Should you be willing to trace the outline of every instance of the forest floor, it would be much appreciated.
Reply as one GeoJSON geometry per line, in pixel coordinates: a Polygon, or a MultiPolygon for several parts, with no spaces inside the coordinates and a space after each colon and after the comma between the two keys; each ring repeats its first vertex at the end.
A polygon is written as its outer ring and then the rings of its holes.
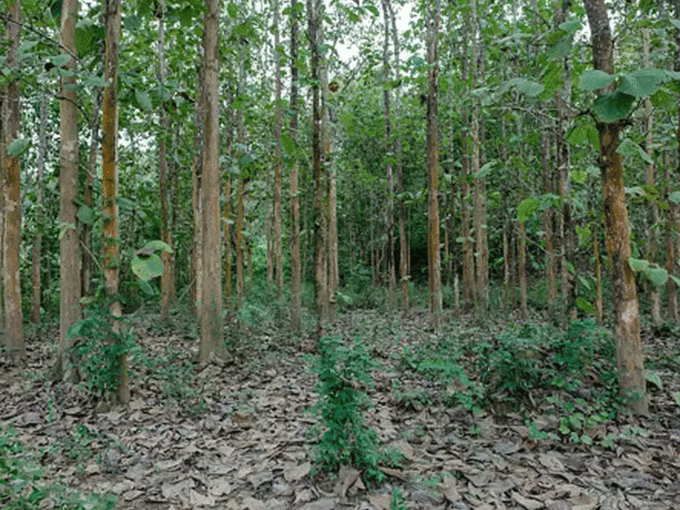
{"type": "MultiPolygon", "coordinates": [[[[548,510],[679,509],[680,503],[680,410],[675,393],[680,390],[678,329],[644,330],[651,401],[649,418],[631,418],[617,412],[611,376],[611,341],[590,323],[555,345],[563,331],[547,324],[518,326],[488,321],[483,327],[466,318],[454,318],[436,335],[427,326],[427,313],[415,311],[406,316],[372,311],[354,311],[343,314],[332,327],[347,346],[360,337],[377,365],[372,371],[374,386],[366,389],[373,406],[365,411],[367,425],[375,430],[381,443],[402,453],[398,464],[380,466],[386,480],[367,488],[360,471],[345,465],[335,477],[316,472],[306,433],[316,420],[306,412],[318,399],[314,389],[317,379],[301,346],[311,345],[311,338],[300,341],[262,321],[231,341],[230,358],[202,367],[194,364],[198,343],[190,330],[157,328],[149,318],[136,319],[136,338],[142,350],[132,360],[132,400],[127,407],[94,401],[80,385],[49,381],[49,368],[54,358],[53,342],[31,340],[27,366],[15,369],[2,360],[0,373],[5,389],[0,396],[0,451],[6,458],[0,465],[0,506],[6,506],[9,490],[30,477],[45,490],[40,508],[55,508],[71,494],[116,494],[118,509],[191,509],[276,510],[509,509],[548,510]]],[[[86,508],[106,508],[102,500],[86,508]]]]}

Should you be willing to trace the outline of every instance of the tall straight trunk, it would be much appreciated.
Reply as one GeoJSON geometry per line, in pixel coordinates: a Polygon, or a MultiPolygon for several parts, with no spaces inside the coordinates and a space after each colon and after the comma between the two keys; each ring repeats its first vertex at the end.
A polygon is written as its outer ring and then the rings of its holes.
{"type": "Polygon", "coordinates": [[[47,144],[46,126],[47,120],[47,97],[43,89],[40,100],[39,141],[37,164],[37,181],[36,185],[37,191],[36,203],[37,207],[36,222],[36,230],[33,238],[32,253],[32,292],[30,321],[35,324],[40,324],[41,308],[41,256],[43,217],[44,167],[47,144]]]}
{"type": "MultiPolygon", "coordinates": [[[[236,288],[237,306],[239,306],[245,294],[245,248],[244,244],[245,206],[246,180],[242,169],[239,169],[237,188],[237,193],[235,245],[236,283],[236,288]]],[[[240,159],[243,155],[243,149],[245,142],[245,127],[244,114],[242,108],[237,112],[237,147],[238,145],[237,158],[240,159]]],[[[244,93],[245,73],[245,57],[243,43],[239,48],[239,66],[237,95],[240,96],[244,93]]]]}
{"type": "Polygon", "coordinates": [[[525,221],[518,221],[518,228],[519,233],[518,240],[518,264],[517,269],[520,291],[520,314],[522,319],[526,320],[528,316],[527,295],[526,261],[526,238],[525,221]]]}
{"type": "MultiPolygon", "coordinates": [[[[99,121],[101,105],[101,89],[97,88],[93,92],[92,116],[90,120],[90,130],[91,134],[88,161],[86,171],[83,204],[91,209],[95,206],[93,198],[95,169],[100,139],[99,138],[99,121]]],[[[81,296],[89,296],[90,292],[92,265],[94,261],[91,250],[92,244],[92,225],[84,222],[82,230],[81,271],[81,296]]]]}
{"type": "MultiPolygon", "coordinates": [[[[290,210],[291,234],[290,239],[291,261],[291,331],[296,332],[301,331],[301,293],[300,289],[301,277],[300,238],[300,203],[298,177],[299,163],[296,152],[290,172],[290,210]]],[[[291,0],[291,30],[290,45],[291,49],[290,58],[291,79],[290,102],[290,108],[291,112],[289,129],[292,140],[296,145],[298,134],[298,67],[297,63],[298,55],[298,13],[294,10],[298,0],[291,0]]]]}
{"type": "MultiPolygon", "coordinates": [[[[159,111],[159,117],[160,133],[158,137],[158,157],[159,179],[161,240],[172,247],[172,236],[170,227],[169,206],[167,149],[167,141],[170,134],[170,122],[167,114],[165,101],[161,100],[159,111]]],[[[173,254],[163,250],[162,254],[163,268],[161,279],[161,297],[160,320],[165,323],[168,319],[170,308],[175,300],[175,291],[173,254]]],[[[158,7],[159,16],[158,51],[159,66],[158,71],[158,77],[161,99],[165,97],[164,93],[166,72],[165,67],[165,0],[159,0],[158,7]]]]}
{"type": "Polygon", "coordinates": [[[593,236],[593,252],[595,264],[596,286],[596,302],[595,306],[596,310],[596,319],[598,324],[602,326],[604,322],[603,290],[602,283],[602,270],[601,266],[598,233],[594,231],[593,236]]]}
{"type": "MultiPolygon", "coordinates": [[[[399,194],[398,205],[398,226],[400,245],[399,251],[400,255],[400,266],[399,273],[401,288],[401,310],[405,313],[409,310],[409,299],[408,282],[409,278],[408,261],[408,253],[409,249],[406,234],[406,205],[403,197],[404,189],[404,182],[402,152],[402,142],[399,128],[400,114],[400,95],[399,88],[396,88],[394,99],[394,114],[393,119],[395,138],[395,158],[397,174],[397,190],[399,194]]],[[[396,26],[396,19],[391,2],[386,0],[386,5],[391,22],[392,32],[392,42],[394,54],[395,83],[400,83],[400,61],[399,57],[400,49],[398,33],[396,26]]]]}
{"type": "MultiPolygon", "coordinates": [[[[461,163],[462,167],[461,184],[461,232],[463,256],[462,261],[463,296],[464,307],[468,308],[475,298],[476,293],[474,251],[471,228],[471,223],[469,202],[470,192],[470,184],[468,179],[470,174],[469,135],[469,110],[465,104],[461,111],[462,119],[461,151],[462,155],[461,163]]],[[[462,30],[463,48],[461,58],[461,78],[465,90],[467,90],[468,74],[468,24],[464,23],[462,30]]]]}
{"type": "Polygon", "coordinates": [[[314,265],[316,304],[318,318],[317,329],[317,339],[321,338],[327,321],[329,317],[327,234],[327,209],[324,205],[327,199],[324,171],[324,144],[322,136],[322,118],[323,114],[320,93],[321,63],[319,34],[323,4],[322,0],[307,0],[308,20],[308,31],[311,48],[312,102],[312,138],[314,193],[314,212],[315,216],[314,233],[314,265]]]}
{"type": "MultiPolygon", "coordinates": [[[[665,260],[665,267],[669,275],[677,277],[678,273],[676,263],[675,237],[678,235],[675,229],[675,220],[677,212],[677,205],[669,202],[669,207],[664,210],[664,238],[665,260]]],[[[680,321],[680,315],[678,307],[677,290],[677,285],[673,279],[669,279],[667,283],[667,313],[669,320],[676,322],[680,321]]],[[[666,199],[670,191],[670,150],[665,150],[663,154],[664,178],[665,185],[664,186],[666,199]]]]}
{"type": "Polygon", "coordinates": [[[280,21],[278,0],[273,0],[274,16],[274,48],[275,70],[275,138],[276,142],[275,153],[274,182],[274,228],[275,260],[275,277],[277,300],[281,300],[284,280],[283,275],[283,251],[282,202],[282,122],[283,112],[281,104],[282,93],[281,56],[279,55],[280,35],[279,25],[280,21]]]}
{"type": "MultiPolygon", "coordinates": [[[[545,239],[546,267],[545,271],[547,292],[547,303],[551,309],[556,305],[557,297],[556,260],[553,234],[554,230],[553,226],[554,212],[553,207],[547,207],[544,212],[543,217],[543,228],[545,239]]],[[[549,138],[545,130],[541,130],[541,160],[543,187],[543,194],[549,194],[554,193],[553,185],[553,181],[550,170],[549,152],[550,142],[549,138]]]]}
{"type": "MultiPolygon", "coordinates": [[[[660,223],[659,211],[655,201],[650,201],[648,213],[648,245],[645,255],[647,260],[653,263],[657,262],[657,254],[658,232],[656,226],[660,223]]],[[[654,141],[653,136],[654,121],[653,114],[653,109],[651,100],[648,96],[644,101],[645,137],[646,152],[653,161],[653,153],[652,146],[654,141]]],[[[650,282],[647,282],[651,306],[650,310],[652,321],[655,325],[659,325],[663,322],[661,314],[661,301],[660,288],[650,282]]],[[[650,28],[643,28],[643,63],[644,67],[651,67],[650,56],[650,28]]],[[[646,165],[645,179],[646,185],[651,189],[655,188],[656,175],[656,171],[654,163],[646,165]]]]}
{"type": "MultiPolygon", "coordinates": [[[[6,317],[5,342],[12,362],[18,363],[25,359],[26,355],[23,327],[23,319],[21,303],[20,266],[21,216],[20,163],[19,158],[7,153],[5,159],[4,199],[5,203],[4,261],[5,309],[6,317]]],[[[11,70],[18,66],[17,54],[20,41],[20,18],[21,0],[15,0],[8,8],[6,20],[6,32],[9,44],[6,56],[5,66],[11,70]]],[[[11,79],[6,86],[7,115],[5,129],[6,147],[19,138],[20,114],[19,86],[15,79],[11,79]]]]}
{"type": "MultiPolygon", "coordinates": [[[[6,150],[7,142],[6,135],[7,113],[6,86],[0,86],[0,273],[4,273],[4,243],[5,219],[6,215],[5,206],[5,198],[4,187],[6,171],[6,150]]],[[[4,278],[0,276],[0,346],[6,346],[5,327],[4,283],[4,278]]],[[[4,41],[5,24],[0,24],[0,41],[4,41]]]]}
{"type": "Polygon", "coordinates": [[[204,134],[203,143],[201,206],[201,219],[203,236],[202,253],[202,262],[203,280],[199,314],[200,332],[199,361],[204,364],[209,361],[212,353],[220,348],[223,340],[222,321],[223,302],[221,264],[220,187],[221,175],[219,161],[219,92],[218,82],[219,62],[219,36],[218,32],[219,12],[219,0],[206,0],[204,18],[204,64],[203,87],[205,98],[204,134]]]}
{"type": "MultiPolygon", "coordinates": [[[[556,137],[558,178],[558,193],[562,203],[562,210],[560,215],[558,228],[561,247],[560,262],[562,296],[566,312],[565,317],[575,318],[576,313],[575,302],[575,287],[570,268],[574,255],[574,230],[571,218],[571,189],[570,170],[571,162],[570,147],[566,138],[569,116],[567,109],[571,100],[571,71],[569,58],[564,58],[563,63],[563,69],[564,87],[556,91],[555,102],[557,125],[556,137]]],[[[557,3],[555,13],[556,24],[564,22],[569,14],[571,0],[563,0],[557,3]]]]}
{"type": "MultiPolygon", "coordinates": [[[[602,174],[602,188],[607,251],[611,261],[612,300],[614,311],[614,337],[616,344],[619,385],[620,392],[628,401],[629,408],[636,414],[648,415],[648,402],[644,372],[644,360],[640,335],[639,306],[634,275],[628,261],[631,256],[630,232],[623,179],[622,157],[617,151],[622,127],[621,120],[610,123],[598,122],[600,146],[600,166],[602,174]]],[[[614,75],[614,47],[605,0],[584,0],[585,7],[592,36],[593,64],[595,69],[614,75]]],[[[602,92],[612,92],[613,84],[602,92]]]]}
{"type": "MultiPolygon", "coordinates": [[[[204,116],[204,94],[203,87],[199,86],[195,104],[194,117],[195,130],[193,143],[192,201],[193,221],[194,233],[193,231],[192,260],[191,268],[192,272],[191,288],[192,310],[198,317],[198,306],[202,291],[203,273],[201,269],[202,259],[202,241],[203,237],[201,220],[202,214],[202,201],[201,197],[202,189],[202,148],[204,116]]],[[[198,70],[197,75],[197,83],[203,83],[203,70],[198,70]]]]}
{"type": "Polygon", "coordinates": [[[440,227],[438,198],[439,188],[439,154],[437,97],[438,59],[438,42],[440,7],[439,0],[434,0],[434,5],[429,0],[427,4],[428,66],[427,141],[428,195],[428,261],[430,320],[433,327],[437,330],[441,326],[442,317],[441,263],[439,247],[440,227]]]}
{"type": "MultiPolygon", "coordinates": [[[[116,318],[123,314],[119,298],[120,242],[117,198],[118,188],[117,155],[118,127],[117,83],[119,63],[119,43],[121,20],[121,0],[106,0],[105,7],[106,40],[105,63],[105,78],[108,84],[104,89],[102,116],[102,159],[103,163],[102,174],[103,239],[104,277],[106,292],[110,300],[110,313],[114,316],[112,328],[116,333],[120,326],[116,318]]],[[[130,393],[127,358],[124,352],[118,357],[118,399],[123,403],[129,403],[130,393]]]]}
{"type": "MultiPolygon", "coordinates": [[[[680,255],[680,236],[677,234],[680,229],[680,207],[676,204],[671,204],[666,217],[668,234],[666,236],[666,258],[667,268],[670,266],[669,274],[678,275],[679,273],[676,263],[680,255]]],[[[677,322],[680,318],[680,313],[678,309],[677,286],[672,280],[668,287],[668,304],[671,317],[677,322]]],[[[680,174],[680,107],[677,112],[676,145],[677,149],[677,157],[675,173],[675,180],[680,174]]],[[[680,73],[680,28],[676,28],[674,36],[675,38],[675,49],[673,70],[680,73]]],[[[674,7],[676,19],[680,14],[680,0],[674,0],[674,7]]],[[[670,183],[670,170],[666,171],[666,182],[670,183]]],[[[670,162],[664,166],[670,168],[670,162]]]]}
{"type": "MultiPolygon", "coordinates": [[[[229,171],[226,171],[224,186],[224,209],[223,213],[224,243],[225,299],[225,306],[228,310],[232,308],[232,253],[231,232],[232,210],[231,187],[231,175],[229,171]]],[[[227,90],[228,101],[227,116],[227,128],[225,146],[226,159],[230,160],[233,156],[233,92],[231,86],[227,90]]]]}
{"type": "Polygon", "coordinates": [[[383,95],[385,128],[384,129],[386,165],[386,192],[387,196],[385,213],[386,217],[387,243],[388,310],[396,309],[396,280],[394,252],[394,200],[393,177],[393,152],[391,128],[391,117],[390,106],[391,100],[388,85],[391,77],[390,68],[390,16],[388,6],[389,0],[382,0],[383,13],[385,22],[384,31],[383,63],[384,71],[383,79],[384,83],[383,95]]]}

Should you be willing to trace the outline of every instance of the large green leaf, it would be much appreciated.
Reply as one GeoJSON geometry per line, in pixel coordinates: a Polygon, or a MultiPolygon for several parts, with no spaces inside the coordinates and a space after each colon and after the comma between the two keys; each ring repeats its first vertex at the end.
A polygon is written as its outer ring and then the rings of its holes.
{"type": "Polygon", "coordinates": [[[82,223],[89,225],[93,224],[95,219],[94,212],[92,208],[85,205],[81,205],[78,210],[77,215],[78,220],[82,223]]]}
{"type": "Polygon", "coordinates": [[[547,55],[550,59],[562,59],[570,53],[572,46],[573,35],[569,34],[563,37],[554,45],[548,50],[547,55]]]}
{"type": "Polygon", "coordinates": [[[148,92],[142,90],[136,89],[135,92],[135,97],[141,108],[146,111],[150,111],[152,109],[152,105],[150,97],[148,92]]]}
{"type": "Polygon", "coordinates": [[[640,145],[627,138],[622,141],[617,150],[617,152],[623,156],[630,156],[634,157],[636,156],[641,157],[643,161],[649,165],[654,164],[649,154],[640,147],[640,145]]]}
{"type": "Polygon", "coordinates": [[[532,97],[539,95],[545,88],[543,84],[532,81],[525,78],[518,77],[507,81],[501,88],[503,92],[510,89],[510,88],[514,87],[520,92],[532,97]]]}
{"type": "Polygon", "coordinates": [[[161,276],[163,272],[163,264],[161,258],[154,252],[150,257],[141,257],[137,255],[134,256],[131,263],[131,267],[136,276],[143,281],[148,281],[154,278],[161,276]]]}
{"type": "Polygon", "coordinates": [[[660,287],[666,284],[669,277],[667,269],[657,266],[647,268],[644,272],[647,277],[652,283],[656,287],[660,287]]]}
{"type": "Polygon", "coordinates": [[[671,202],[676,204],[680,204],[680,191],[676,191],[669,194],[668,199],[671,202]]]}
{"type": "Polygon", "coordinates": [[[596,312],[595,306],[590,302],[586,299],[580,296],[576,298],[576,307],[585,313],[594,316],[596,312]]]}
{"type": "Polygon", "coordinates": [[[281,138],[281,142],[283,147],[286,154],[291,155],[295,153],[296,149],[296,145],[294,139],[287,133],[282,133],[281,138]]]}
{"type": "Polygon", "coordinates": [[[584,71],[581,75],[579,83],[579,88],[583,90],[596,90],[601,89],[609,85],[616,79],[616,75],[611,75],[603,71],[590,69],[584,71]]]}
{"type": "Polygon", "coordinates": [[[27,151],[31,144],[30,139],[26,138],[19,138],[10,143],[7,149],[7,154],[11,157],[15,158],[19,158],[23,153],[27,151]]]}
{"type": "Polygon", "coordinates": [[[630,113],[635,97],[617,90],[616,92],[602,95],[596,99],[593,105],[593,109],[600,119],[604,122],[608,123],[615,122],[625,117],[630,113]]]}
{"type": "Polygon", "coordinates": [[[518,218],[520,222],[524,222],[530,217],[537,208],[539,204],[539,200],[535,198],[528,198],[523,200],[517,207],[518,213],[518,218]]]}
{"type": "Polygon", "coordinates": [[[649,261],[642,259],[636,259],[631,256],[628,260],[629,265],[633,271],[637,272],[641,271],[645,271],[649,266],[649,261]]]}
{"type": "Polygon", "coordinates": [[[637,97],[645,97],[654,93],[665,78],[665,72],[659,69],[653,68],[643,68],[623,75],[618,90],[626,94],[637,97]]]}

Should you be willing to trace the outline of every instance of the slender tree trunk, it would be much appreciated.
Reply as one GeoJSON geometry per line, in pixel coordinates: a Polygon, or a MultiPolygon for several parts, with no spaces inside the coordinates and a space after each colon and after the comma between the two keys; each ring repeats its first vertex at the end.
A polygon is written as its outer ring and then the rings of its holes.
{"type": "Polygon", "coordinates": [[[209,361],[212,353],[220,348],[223,340],[222,321],[223,300],[221,267],[220,184],[221,177],[219,161],[219,90],[218,83],[219,61],[219,35],[218,31],[219,13],[219,0],[206,0],[204,18],[204,65],[203,86],[205,97],[205,107],[202,171],[201,213],[203,237],[202,254],[202,263],[203,279],[199,317],[200,331],[199,362],[205,363],[209,361]]]}
{"type": "Polygon", "coordinates": [[[33,240],[32,251],[32,294],[30,319],[32,323],[39,324],[41,316],[41,259],[42,231],[44,222],[43,203],[44,182],[43,180],[44,172],[45,154],[47,150],[47,137],[46,133],[47,113],[47,99],[44,89],[41,93],[40,103],[39,142],[37,165],[37,195],[36,202],[37,206],[36,223],[36,229],[33,240]]]}
{"type": "MultiPolygon", "coordinates": [[[[547,207],[544,212],[543,219],[543,230],[545,234],[546,270],[547,302],[548,306],[552,309],[556,305],[557,296],[556,261],[553,234],[553,225],[554,211],[552,207],[547,207]]],[[[553,185],[553,181],[551,177],[549,157],[549,151],[550,143],[549,138],[545,130],[541,130],[541,152],[543,187],[543,193],[546,194],[554,193],[553,185]]]]}
{"type": "Polygon", "coordinates": [[[307,5],[309,26],[308,31],[311,49],[312,101],[312,137],[315,223],[314,228],[315,247],[314,252],[314,264],[316,303],[318,317],[317,332],[317,340],[323,336],[325,325],[329,317],[327,234],[327,208],[323,206],[327,199],[324,175],[324,145],[322,137],[322,118],[323,114],[319,86],[321,76],[320,47],[321,41],[319,35],[323,5],[322,0],[307,0],[307,5]]]}
{"type": "MultiPolygon", "coordinates": [[[[631,252],[629,225],[623,180],[622,156],[617,152],[622,125],[620,121],[610,123],[598,123],[600,146],[600,166],[602,174],[602,188],[607,249],[612,262],[611,267],[612,297],[614,312],[614,337],[616,344],[620,393],[628,400],[629,408],[636,414],[648,415],[648,402],[644,372],[644,360],[640,335],[639,305],[636,290],[634,274],[628,262],[631,252]]],[[[595,69],[614,74],[613,42],[605,0],[583,0],[592,34],[593,62],[595,69]]],[[[614,86],[610,86],[602,92],[611,93],[614,86]]]]}
{"type": "MultiPolygon", "coordinates": [[[[98,88],[93,91],[92,116],[90,122],[90,128],[91,136],[88,160],[85,179],[85,188],[83,201],[84,205],[92,210],[94,206],[93,198],[95,169],[100,140],[99,137],[99,121],[101,105],[101,90],[98,88]]],[[[94,261],[92,251],[92,225],[89,223],[83,223],[82,233],[81,268],[81,296],[89,296],[90,293],[92,265],[94,261]]]]}
{"type": "Polygon", "coordinates": [[[275,141],[276,139],[274,178],[274,232],[275,254],[275,273],[277,300],[281,301],[284,281],[283,274],[283,250],[282,201],[282,144],[281,140],[283,111],[281,104],[282,94],[281,55],[279,54],[280,36],[279,25],[280,21],[278,0],[273,0],[274,18],[274,48],[275,70],[275,141]]]}
{"type": "MultiPolygon", "coordinates": [[[[245,261],[244,252],[245,248],[244,243],[245,207],[246,181],[244,174],[243,169],[239,169],[237,188],[237,196],[235,244],[236,284],[237,307],[241,303],[245,294],[245,261]]],[[[237,112],[237,158],[240,159],[243,154],[243,149],[245,142],[245,126],[243,109],[237,112]]],[[[245,58],[243,44],[239,46],[239,59],[238,92],[239,97],[244,92],[245,74],[245,58]]]]}
{"type": "MultiPolygon", "coordinates": [[[[120,324],[115,318],[121,317],[122,311],[119,295],[120,244],[118,206],[116,201],[118,192],[117,153],[118,129],[117,84],[119,61],[119,42],[121,19],[121,0],[105,0],[106,45],[105,60],[105,78],[109,84],[104,88],[102,124],[102,158],[103,162],[102,177],[103,235],[104,275],[106,293],[111,301],[110,310],[114,318],[113,327],[114,333],[119,330],[120,324]]],[[[124,352],[118,358],[118,399],[123,403],[129,403],[130,393],[127,358],[124,352]]]]}
{"type": "Polygon", "coordinates": [[[518,228],[519,233],[518,242],[518,265],[517,269],[520,289],[520,313],[523,320],[528,319],[527,292],[526,263],[526,238],[525,221],[518,221],[518,228]]]}
{"type": "MultiPolygon", "coordinates": [[[[4,85],[0,87],[0,274],[4,274],[4,239],[6,211],[5,210],[5,196],[4,189],[6,170],[6,155],[7,139],[6,135],[7,115],[7,89],[4,85]]],[[[0,346],[6,346],[5,325],[4,284],[4,278],[0,276],[0,346]]],[[[1,33],[0,41],[5,41],[5,25],[0,23],[0,29],[1,33]]]]}
{"type": "MultiPolygon", "coordinates": [[[[195,130],[193,144],[192,196],[193,225],[194,229],[192,252],[192,281],[191,285],[192,309],[197,316],[202,289],[203,277],[201,252],[202,254],[203,237],[201,217],[202,217],[202,148],[204,117],[204,92],[203,87],[199,86],[195,105],[194,118],[195,130]]],[[[197,75],[197,83],[203,83],[204,70],[198,70],[197,75]]]]}
{"type": "MultiPolygon", "coordinates": [[[[664,212],[664,236],[665,258],[665,266],[669,275],[674,276],[678,275],[676,268],[675,237],[678,234],[675,231],[675,217],[677,209],[677,205],[669,202],[669,206],[664,212]]],[[[680,321],[680,316],[678,308],[677,289],[677,285],[673,279],[669,279],[667,283],[667,313],[670,320],[676,322],[680,321]]],[[[664,167],[665,195],[667,199],[670,190],[670,150],[665,150],[663,154],[664,160],[664,167]]]]}
{"type": "MultiPolygon", "coordinates": [[[[4,191],[5,213],[4,250],[4,272],[6,325],[5,334],[6,345],[11,360],[15,363],[21,362],[26,358],[21,301],[20,268],[21,218],[20,163],[19,158],[7,153],[5,159],[5,174],[4,191]]],[[[21,0],[15,0],[8,8],[6,20],[6,31],[9,43],[4,66],[11,70],[18,66],[17,53],[20,41],[20,20],[21,0]]],[[[16,79],[12,78],[6,85],[7,114],[6,127],[6,147],[19,138],[20,120],[19,87],[16,79]]]]}
{"type": "Polygon", "coordinates": [[[384,116],[385,126],[384,131],[386,167],[386,191],[387,197],[385,210],[387,237],[387,269],[388,291],[388,308],[391,312],[397,307],[394,238],[394,206],[393,171],[393,152],[391,126],[391,116],[390,107],[391,100],[388,86],[391,78],[390,67],[390,17],[388,5],[389,0],[382,0],[382,5],[385,24],[384,29],[383,64],[383,88],[384,116]]]}
{"type": "MultiPolygon", "coordinates": [[[[301,331],[301,292],[300,288],[301,280],[300,235],[300,203],[298,177],[299,163],[296,152],[290,172],[290,209],[291,235],[290,239],[291,261],[291,331],[296,332],[301,331]]],[[[290,119],[290,135],[294,143],[297,144],[298,130],[298,66],[297,62],[298,56],[298,15],[295,9],[298,0],[291,0],[291,53],[290,60],[291,76],[290,109],[292,113],[290,119]]]]}
{"type": "Polygon", "coordinates": [[[430,322],[436,331],[441,327],[442,319],[441,263],[439,247],[440,231],[439,207],[438,203],[439,183],[438,113],[437,108],[438,50],[438,42],[440,7],[439,0],[434,0],[434,6],[429,0],[427,4],[428,55],[428,92],[427,115],[427,160],[429,189],[428,198],[428,266],[429,284],[430,322]]]}
{"type": "MultiPolygon", "coordinates": [[[[165,61],[165,0],[159,0],[158,11],[160,16],[158,38],[158,56],[159,60],[158,77],[161,101],[159,111],[159,119],[160,133],[158,137],[158,156],[159,180],[161,240],[172,247],[173,241],[170,227],[169,208],[170,210],[168,182],[167,141],[170,136],[170,122],[167,114],[166,103],[163,99],[165,95],[165,80],[166,76],[165,61]]],[[[162,254],[163,265],[164,269],[161,278],[161,298],[160,319],[163,323],[168,321],[170,309],[175,299],[174,264],[172,262],[174,255],[164,250],[162,254]]]]}
{"type": "Polygon", "coordinates": [[[598,232],[593,232],[593,252],[595,263],[596,285],[596,319],[598,324],[602,326],[604,322],[603,301],[602,273],[602,269],[600,259],[600,251],[599,247],[598,232]]]}
{"type": "MultiPolygon", "coordinates": [[[[470,192],[470,184],[468,179],[470,174],[469,135],[469,112],[467,106],[462,106],[462,114],[461,159],[462,171],[461,180],[461,232],[463,256],[462,261],[463,296],[464,308],[468,308],[475,298],[476,294],[474,254],[474,248],[472,240],[471,223],[469,202],[470,192]]],[[[461,59],[461,79],[463,83],[464,90],[467,90],[468,74],[468,24],[464,23],[462,30],[463,48],[461,59]]]]}

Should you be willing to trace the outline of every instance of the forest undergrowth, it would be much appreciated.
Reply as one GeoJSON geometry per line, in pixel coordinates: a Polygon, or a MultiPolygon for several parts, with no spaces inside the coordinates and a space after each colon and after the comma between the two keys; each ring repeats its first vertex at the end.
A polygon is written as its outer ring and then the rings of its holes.
{"type": "Polygon", "coordinates": [[[319,353],[310,353],[313,326],[300,338],[279,327],[264,306],[230,318],[227,355],[203,367],[195,363],[198,346],[194,324],[182,314],[173,315],[171,323],[162,327],[154,314],[138,313],[129,320],[126,331],[137,344],[130,351],[133,396],[127,408],[110,401],[97,389],[97,360],[93,347],[78,350],[81,381],[54,381],[50,376],[56,334],[47,326],[33,334],[26,367],[16,369],[3,360],[0,367],[7,389],[2,395],[0,426],[0,507],[10,509],[53,508],[75,510],[95,508],[148,509],[214,508],[239,510],[408,509],[669,509],[680,499],[680,350],[677,325],[643,329],[651,416],[644,418],[627,417],[617,391],[613,342],[609,333],[588,319],[557,326],[538,312],[527,322],[490,317],[482,325],[471,316],[449,317],[439,333],[430,330],[425,310],[406,314],[354,309],[341,313],[319,345],[319,353]]]}

